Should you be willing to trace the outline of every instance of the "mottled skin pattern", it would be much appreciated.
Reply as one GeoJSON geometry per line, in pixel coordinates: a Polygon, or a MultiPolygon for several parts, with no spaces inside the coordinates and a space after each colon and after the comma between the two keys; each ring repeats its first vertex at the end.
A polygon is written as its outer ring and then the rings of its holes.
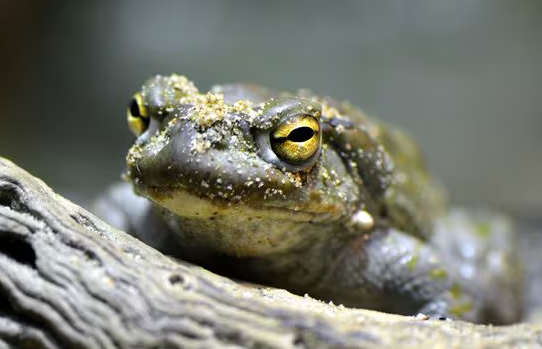
{"type": "Polygon", "coordinates": [[[167,253],[232,277],[281,288],[340,304],[408,315],[423,313],[433,316],[446,316],[480,322],[507,323],[518,320],[521,298],[521,276],[509,223],[503,217],[487,212],[469,215],[462,211],[448,209],[442,190],[427,173],[416,145],[402,132],[367,116],[352,105],[317,96],[307,91],[280,93],[249,84],[215,86],[210,93],[201,93],[183,76],[155,76],[145,83],[129,108],[129,123],[138,137],[127,156],[126,183],[115,187],[98,204],[97,209],[105,218],[167,253]],[[289,138],[277,138],[282,129],[289,138]]]}

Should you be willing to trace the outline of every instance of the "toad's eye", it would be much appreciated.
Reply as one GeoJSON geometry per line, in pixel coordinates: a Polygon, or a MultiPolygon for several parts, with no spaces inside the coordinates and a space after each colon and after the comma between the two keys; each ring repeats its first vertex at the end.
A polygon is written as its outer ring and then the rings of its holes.
{"type": "Polygon", "coordinates": [[[128,106],[127,115],[127,119],[129,127],[136,136],[140,136],[144,132],[146,131],[149,125],[150,121],[147,108],[145,107],[142,95],[140,93],[136,93],[133,97],[128,106]]]}
{"type": "Polygon", "coordinates": [[[310,115],[300,114],[292,117],[277,126],[270,134],[270,142],[271,148],[278,158],[286,162],[297,165],[312,159],[319,150],[321,141],[320,132],[320,125],[317,119],[310,115]]]}

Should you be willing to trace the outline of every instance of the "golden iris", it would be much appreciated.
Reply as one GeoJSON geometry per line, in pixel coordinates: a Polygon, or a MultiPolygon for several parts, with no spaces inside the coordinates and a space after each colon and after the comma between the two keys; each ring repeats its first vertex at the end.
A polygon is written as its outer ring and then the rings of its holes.
{"type": "Polygon", "coordinates": [[[300,114],[290,118],[278,126],[271,132],[270,139],[271,148],[279,158],[287,162],[297,164],[302,163],[310,159],[318,151],[320,144],[320,125],[317,119],[310,115],[300,114]]]}
{"type": "Polygon", "coordinates": [[[141,93],[136,93],[129,104],[127,111],[127,119],[130,130],[137,136],[139,136],[146,131],[149,125],[150,121],[147,108],[145,107],[143,99],[141,93]]]}

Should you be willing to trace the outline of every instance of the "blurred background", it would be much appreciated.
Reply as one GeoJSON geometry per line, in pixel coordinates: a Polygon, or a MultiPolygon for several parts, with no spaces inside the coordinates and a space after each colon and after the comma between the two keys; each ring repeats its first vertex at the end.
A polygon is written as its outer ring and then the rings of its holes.
{"type": "Polygon", "coordinates": [[[3,0],[0,5],[0,153],[43,179],[56,190],[80,202],[89,200],[112,182],[118,180],[123,167],[125,153],[133,139],[125,124],[125,108],[133,92],[152,74],[177,72],[188,75],[202,91],[217,83],[248,81],[284,90],[308,87],[321,94],[349,100],[369,113],[401,126],[418,139],[427,156],[429,166],[448,187],[453,201],[462,204],[489,204],[521,215],[542,216],[542,0],[508,0],[318,1],[312,0],[238,1],[158,1],[130,0],[108,1],[57,1],[3,0]]]}

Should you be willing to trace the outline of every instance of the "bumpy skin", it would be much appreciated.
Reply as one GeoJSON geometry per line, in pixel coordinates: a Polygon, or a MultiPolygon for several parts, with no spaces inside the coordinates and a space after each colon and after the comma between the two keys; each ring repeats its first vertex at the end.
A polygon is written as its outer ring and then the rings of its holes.
{"type": "MultiPolygon", "coordinates": [[[[98,205],[98,210],[107,219],[166,252],[232,277],[283,288],[335,303],[409,315],[421,313],[446,316],[479,322],[508,323],[518,320],[521,297],[521,272],[509,223],[500,216],[486,212],[473,216],[457,210],[448,212],[442,190],[427,173],[416,145],[402,132],[367,116],[355,107],[303,91],[296,93],[278,93],[258,86],[243,84],[217,86],[203,95],[184,76],[155,76],[145,83],[129,111],[131,122],[143,121],[135,130],[139,136],[127,157],[126,184],[115,187],[98,205]],[[285,125],[298,123],[300,114],[311,119],[312,134],[318,148],[306,158],[286,161],[274,148],[276,130],[285,125]]],[[[293,146],[306,151],[302,140],[293,146]]]]}

